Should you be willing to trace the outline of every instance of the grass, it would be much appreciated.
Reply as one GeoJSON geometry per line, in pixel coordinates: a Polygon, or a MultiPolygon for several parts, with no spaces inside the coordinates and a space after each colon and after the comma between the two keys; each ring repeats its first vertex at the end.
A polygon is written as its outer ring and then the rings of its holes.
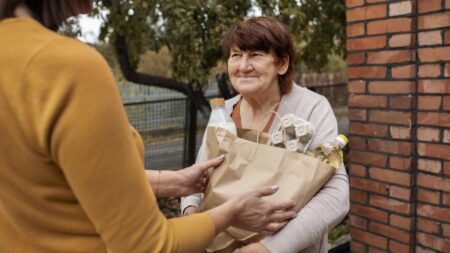
{"type": "Polygon", "coordinates": [[[348,223],[349,222],[345,221],[339,225],[332,230],[329,234],[328,237],[328,241],[330,244],[342,236],[350,233],[348,223]]]}

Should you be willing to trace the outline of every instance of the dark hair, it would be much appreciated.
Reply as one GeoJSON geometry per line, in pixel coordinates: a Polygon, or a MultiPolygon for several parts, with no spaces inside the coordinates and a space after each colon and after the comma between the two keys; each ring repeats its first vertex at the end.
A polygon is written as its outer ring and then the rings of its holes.
{"type": "Polygon", "coordinates": [[[272,17],[251,17],[231,26],[225,35],[223,48],[225,58],[228,59],[230,55],[230,51],[233,46],[237,46],[240,50],[254,50],[268,52],[273,51],[279,60],[289,55],[289,65],[285,74],[278,76],[280,91],[282,95],[290,92],[292,88],[292,66],[295,55],[291,36],[286,26],[272,17]]]}
{"type": "Polygon", "coordinates": [[[18,0],[0,0],[0,20],[7,18],[15,17],[14,13],[17,7],[22,5],[28,8],[28,9],[36,20],[49,29],[56,31],[61,24],[69,17],[73,16],[78,15],[80,10],[85,10],[88,2],[87,0],[18,0]]]}

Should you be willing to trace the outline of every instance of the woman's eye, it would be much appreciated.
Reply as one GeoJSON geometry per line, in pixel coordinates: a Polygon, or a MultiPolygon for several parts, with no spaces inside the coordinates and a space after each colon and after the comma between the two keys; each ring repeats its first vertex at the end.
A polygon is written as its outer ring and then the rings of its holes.
{"type": "Polygon", "coordinates": [[[255,52],[251,54],[254,56],[262,56],[265,54],[262,52],[255,52]]]}

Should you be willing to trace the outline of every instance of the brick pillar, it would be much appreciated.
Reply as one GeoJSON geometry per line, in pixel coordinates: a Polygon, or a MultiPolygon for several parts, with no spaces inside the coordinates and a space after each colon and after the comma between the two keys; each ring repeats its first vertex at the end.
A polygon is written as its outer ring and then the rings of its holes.
{"type": "Polygon", "coordinates": [[[349,162],[351,193],[350,227],[352,239],[352,252],[397,252],[401,253],[416,252],[450,252],[450,0],[415,0],[397,1],[375,0],[346,0],[347,16],[347,49],[350,132],[350,153],[349,162]]]}

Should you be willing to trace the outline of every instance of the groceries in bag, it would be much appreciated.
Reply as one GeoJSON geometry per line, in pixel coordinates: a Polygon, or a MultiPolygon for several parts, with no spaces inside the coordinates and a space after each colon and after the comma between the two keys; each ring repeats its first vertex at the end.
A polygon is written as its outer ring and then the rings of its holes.
{"type": "Polygon", "coordinates": [[[237,130],[235,125],[233,121],[226,111],[225,108],[225,100],[222,98],[216,98],[210,100],[210,104],[212,109],[211,115],[207,125],[208,126],[220,127],[227,130],[235,136],[237,136],[237,130]]]}
{"type": "Polygon", "coordinates": [[[343,134],[339,134],[333,142],[329,142],[321,144],[314,150],[314,155],[316,158],[325,162],[337,169],[343,161],[343,153],[342,149],[345,147],[348,142],[348,138],[344,135],[343,134]]]}
{"type": "Polygon", "coordinates": [[[315,135],[315,129],[311,123],[291,113],[282,116],[280,120],[280,124],[276,131],[270,135],[269,145],[287,149],[293,151],[305,154],[308,150],[311,143],[315,135]]]}
{"type": "MultiPolygon", "coordinates": [[[[311,156],[268,145],[262,133],[256,130],[246,130],[238,129],[238,137],[234,137],[231,133],[219,127],[208,127],[206,133],[206,140],[207,160],[222,154],[226,155],[223,163],[210,171],[210,177],[201,206],[202,211],[209,210],[244,192],[252,191],[260,187],[277,184],[281,187],[274,195],[263,197],[268,201],[275,202],[293,200],[297,203],[293,210],[298,211],[318,192],[333,174],[336,170],[332,166],[311,156]]],[[[212,244],[208,246],[207,252],[231,252],[238,247],[244,245],[260,241],[265,235],[233,227],[230,228],[216,236],[212,244]]]]}
{"type": "Polygon", "coordinates": [[[334,141],[320,144],[316,149],[310,150],[309,148],[315,135],[315,129],[311,123],[291,113],[281,116],[279,128],[273,133],[270,136],[269,144],[276,147],[286,148],[288,150],[301,153],[315,157],[320,160],[329,164],[333,167],[337,169],[343,161],[343,149],[348,142],[348,138],[344,134],[339,134],[334,141]]]}
{"type": "MultiPolygon", "coordinates": [[[[266,201],[276,201],[293,200],[297,203],[293,210],[298,211],[317,193],[333,174],[336,168],[326,161],[332,160],[329,150],[342,150],[342,148],[323,150],[328,155],[323,155],[315,150],[311,150],[310,146],[315,135],[313,124],[291,114],[280,119],[280,125],[276,131],[270,135],[255,130],[245,129],[238,129],[237,136],[229,131],[213,125],[208,127],[205,135],[206,141],[207,158],[213,158],[220,154],[225,154],[225,159],[222,164],[210,172],[210,177],[201,208],[204,212],[224,203],[232,197],[247,191],[253,190],[258,187],[276,184],[280,186],[280,190],[274,195],[265,197],[266,201]]],[[[259,234],[234,227],[230,227],[224,232],[217,235],[205,251],[218,253],[233,252],[235,249],[251,243],[257,242],[264,238],[264,234],[259,234]]],[[[328,144],[324,144],[319,147],[328,147],[328,144]]]]}
{"type": "MultiPolygon", "coordinates": [[[[233,121],[226,111],[225,108],[225,100],[222,98],[216,98],[209,101],[211,108],[211,114],[209,120],[207,124],[207,128],[220,128],[224,129],[228,132],[235,137],[237,136],[237,130],[235,125],[233,121]]],[[[203,160],[207,160],[207,155],[209,151],[206,144],[206,134],[204,134],[202,142],[202,147],[204,148],[204,152],[199,152],[199,157],[198,155],[197,160],[201,161],[203,160]]]]}

